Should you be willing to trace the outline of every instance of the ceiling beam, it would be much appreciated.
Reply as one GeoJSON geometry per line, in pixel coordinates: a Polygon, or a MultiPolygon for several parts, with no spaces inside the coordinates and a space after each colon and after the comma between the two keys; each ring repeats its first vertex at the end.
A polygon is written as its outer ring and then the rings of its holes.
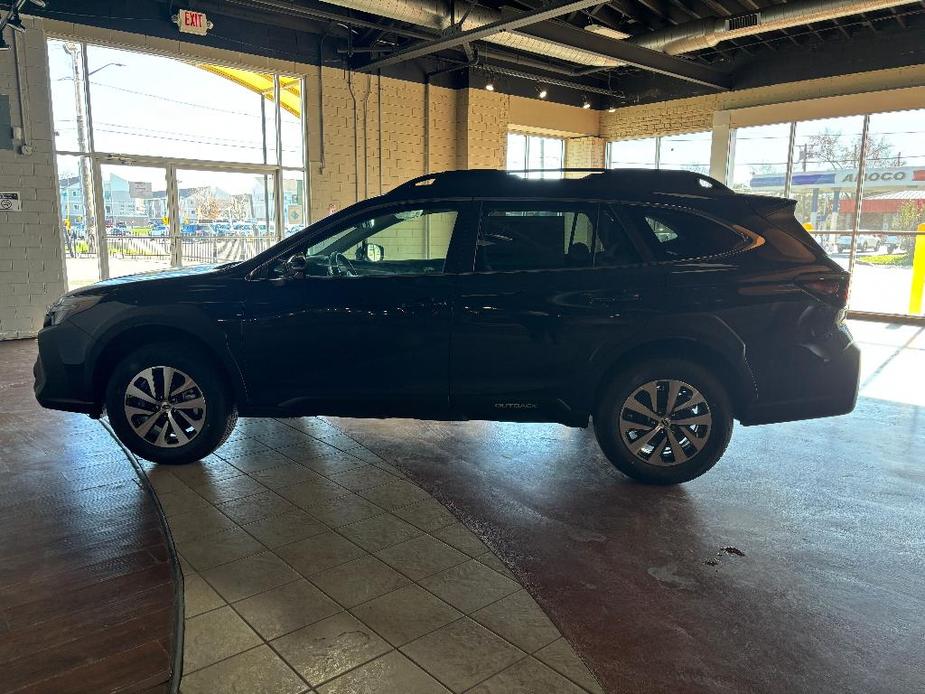
{"type": "Polygon", "coordinates": [[[441,38],[417,43],[383,58],[354,66],[361,71],[372,71],[410,60],[414,60],[439,51],[455,48],[463,44],[486,38],[495,34],[507,31],[512,31],[575,11],[598,5],[601,0],[561,0],[552,5],[501,19],[479,27],[464,31],[457,31],[441,38]]]}
{"type": "Polygon", "coordinates": [[[643,47],[627,41],[619,41],[561,23],[548,22],[525,28],[522,33],[554,42],[574,47],[611,58],[627,65],[710,87],[719,90],[729,90],[732,85],[731,77],[727,74],[710,67],[643,47]]]}

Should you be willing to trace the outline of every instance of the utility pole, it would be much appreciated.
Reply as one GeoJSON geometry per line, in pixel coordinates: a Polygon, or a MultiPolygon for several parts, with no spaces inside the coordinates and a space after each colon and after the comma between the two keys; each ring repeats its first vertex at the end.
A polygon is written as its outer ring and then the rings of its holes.
{"type": "MultiPolygon", "coordinates": [[[[66,53],[71,57],[72,69],[72,77],[74,86],[78,150],[85,154],[89,154],[88,137],[83,90],[81,75],[81,49],[78,43],[67,42],[62,45],[66,53]]],[[[97,245],[97,232],[96,215],[92,179],[92,166],[89,156],[82,156],[80,160],[80,175],[83,195],[84,217],[84,225],[91,254],[97,245]]]]}

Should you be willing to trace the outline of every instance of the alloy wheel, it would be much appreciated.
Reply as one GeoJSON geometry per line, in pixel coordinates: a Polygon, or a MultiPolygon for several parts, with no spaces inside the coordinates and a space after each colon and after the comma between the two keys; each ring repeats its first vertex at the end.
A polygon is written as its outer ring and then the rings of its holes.
{"type": "Polygon", "coordinates": [[[620,408],[619,425],[622,440],[630,452],[639,459],[654,465],[670,466],[685,463],[699,453],[707,443],[712,430],[712,415],[706,399],[696,388],[682,381],[673,379],[658,379],[646,383],[635,389],[626,399],[620,408]]]}
{"type": "Polygon", "coordinates": [[[142,370],[131,379],[125,390],[124,411],[126,419],[136,435],[148,443],[158,447],[169,448],[185,445],[197,436],[205,424],[206,402],[200,386],[187,374],[177,368],[166,366],[154,366],[142,370]]]}

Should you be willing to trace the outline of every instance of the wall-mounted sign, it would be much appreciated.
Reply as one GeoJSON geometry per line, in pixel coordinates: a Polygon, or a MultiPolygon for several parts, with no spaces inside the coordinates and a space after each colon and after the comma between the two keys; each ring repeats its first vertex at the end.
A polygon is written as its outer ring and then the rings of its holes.
{"type": "Polygon", "coordinates": [[[22,203],[21,194],[18,192],[0,192],[0,212],[22,212],[22,203]]]}
{"type": "Polygon", "coordinates": [[[289,205],[287,208],[287,224],[301,224],[303,220],[303,213],[301,205],[289,205]]]}
{"type": "Polygon", "coordinates": [[[140,199],[147,199],[152,197],[152,182],[136,181],[131,181],[129,184],[129,193],[131,198],[140,199]]]}
{"type": "Polygon", "coordinates": [[[207,31],[213,27],[212,23],[208,21],[205,13],[188,10],[179,10],[173,18],[181,33],[188,33],[205,36],[207,31]]]}

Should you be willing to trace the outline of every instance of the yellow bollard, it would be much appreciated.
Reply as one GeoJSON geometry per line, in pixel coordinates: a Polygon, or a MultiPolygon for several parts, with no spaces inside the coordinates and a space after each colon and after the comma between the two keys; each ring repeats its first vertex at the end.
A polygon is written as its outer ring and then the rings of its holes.
{"type": "Polygon", "coordinates": [[[915,237],[915,241],[913,255],[913,267],[909,306],[909,313],[913,315],[917,315],[922,313],[923,291],[925,288],[925,224],[920,224],[917,230],[921,234],[915,237]]]}

